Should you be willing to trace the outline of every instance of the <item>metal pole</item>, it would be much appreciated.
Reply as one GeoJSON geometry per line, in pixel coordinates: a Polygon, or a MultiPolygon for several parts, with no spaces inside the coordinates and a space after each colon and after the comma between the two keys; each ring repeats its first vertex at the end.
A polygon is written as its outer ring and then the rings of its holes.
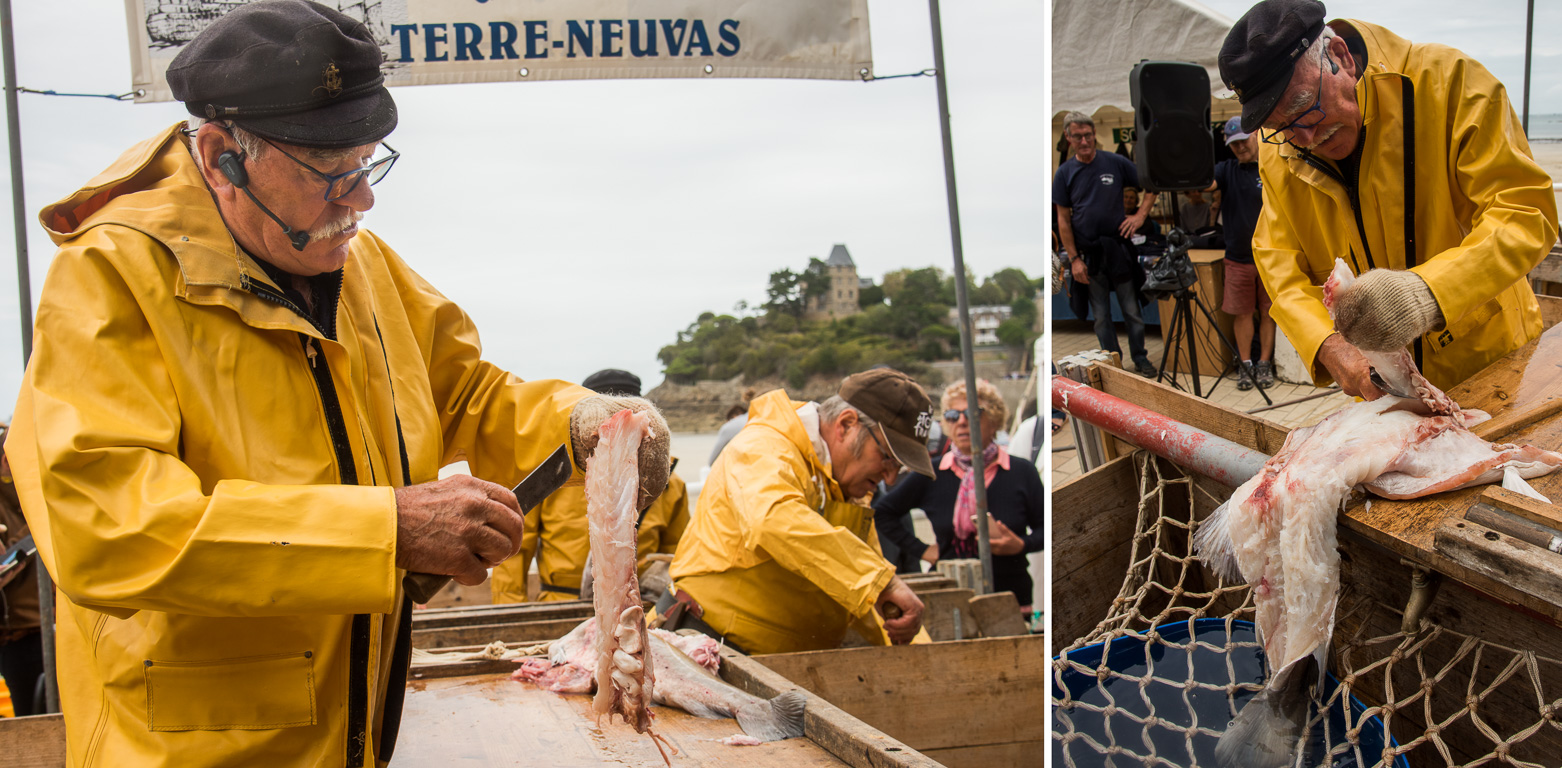
{"type": "Polygon", "coordinates": [[[1531,69],[1533,42],[1533,28],[1534,0],[1529,0],[1527,7],[1526,39],[1522,117],[1522,126],[1527,138],[1529,119],[1529,103],[1531,76],[1531,69]]]}
{"type": "Polygon", "coordinates": [[[939,6],[938,0],[930,0],[930,15],[947,197],[953,250],[954,276],[958,309],[960,338],[967,396],[967,411],[972,440],[972,463],[976,508],[977,543],[983,574],[982,595],[993,592],[991,552],[989,539],[984,468],[981,455],[983,447],[974,363],[973,346],[959,218],[947,91],[947,70],[944,63],[939,6]]]}
{"type": "Polygon", "coordinates": [[[1235,488],[1260,472],[1269,457],[1259,452],[1061,376],[1052,376],[1052,404],[1078,419],[1093,424],[1159,456],[1230,487],[1235,488]]]}
{"type": "MultiPolygon", "coordinates": [[[[0,0],[0,57],[3,61],[13,211],[13,226],[16,252],[23,363],[24,369],[30,359],[32,336],[32,310],[18,105],[12,11],[10,0],[0,0]]],[[[58,689],[55,670],[54,625],[55,621],[54,586],[50,575],[39,557],[37,561],[40,607],[41,639],[45,684],[45,711],[51,713],[60,712],[58,689]]]]}

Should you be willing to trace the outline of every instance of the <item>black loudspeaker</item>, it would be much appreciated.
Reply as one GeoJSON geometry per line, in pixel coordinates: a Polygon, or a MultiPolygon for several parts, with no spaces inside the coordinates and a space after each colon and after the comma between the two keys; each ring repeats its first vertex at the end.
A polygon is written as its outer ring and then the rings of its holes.
{"type": "Polygon", "coordinates": [[[1210,130],[1211,94],[1208,74],[1202,66],[1186,62],[1142,61],[1130,72],[1130,95],[1135,114],[1135,159],[1141,183],[1151,191],[1182,191],[1207,188],[1213,180],[1214,152],[1210,130]]]}

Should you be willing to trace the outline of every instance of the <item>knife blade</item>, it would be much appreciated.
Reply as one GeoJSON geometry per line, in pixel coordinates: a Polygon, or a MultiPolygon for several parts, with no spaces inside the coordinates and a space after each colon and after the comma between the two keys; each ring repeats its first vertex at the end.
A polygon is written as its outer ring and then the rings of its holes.
{"type": "MultiPolygon", "coordinates": [[[[572,468],[566,444],[561,444],[554,452],[512,489],[516,497],[523,515],[536,507],[548,496],[565,484],[571,474],[572,468]]],[[[403,582],[404,589],[414,602],[420,604],[426,603],[451,580],[451,576],[420,573],[408,573],[403,582]]]]}

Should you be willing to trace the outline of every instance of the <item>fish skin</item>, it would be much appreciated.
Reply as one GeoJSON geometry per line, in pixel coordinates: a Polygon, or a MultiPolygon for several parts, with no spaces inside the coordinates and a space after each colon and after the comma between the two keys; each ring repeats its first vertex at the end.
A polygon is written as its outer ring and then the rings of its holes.
{"type": "MultiPolygon", "coordinates": [[[[747,735],[766,742],[802,736],[806,697],[799,691],[785,692],[768,701],[747,693],[724,681],[711,668],[720,662],[714,651],[715,641],[705,636],[688,637],[657,629],[648,633],[653,664],[657,670],[657,683],[652,692],[654,703],[679,708],[695,716],[709,719],[734,718],[747,735]],[[684,648],[694,648],[694,656],[711,659],[708,665],[697,661],[684,648]]],[[[596,683],[593,668],[595,658],[596,618],[592,616],[551,646],[549,659],[527,659],[513,675],[513,679],[533,682],[546,689],[561,693],[591,693],[596,683]]]]}
{"type": "MultiPolygon", "coordinates": [[[[1354,489],[1361,487],[1391,499],[1414,498],[1501,479],[1503,467],[1513,466],[1526,480],[1562,468],[1562,454],[1530,446],[1492,445],[1468,430],[1490,416],[1460,407],[1418,373],[1407,352],[1369,355],[1369,359],[1390,384],[1416,394],[1415,400],[1390,396],[1346,406],[1315,425],[1290,431],[1280,451],[1201,524],[1195,535],[1195,551],[1216,572],[1233,584],[1244,581],[1253,585],[1257,624],[1271,675],[1264,691],[1249,702],[1223,735],[1216,751],[1227,768],[1258,768],[1290,764],[1283,747],[1274,747],[1277,739],[1296,743],[1317,686],[1308,687],[1302,669],[1322,669],[1333,628],[1338,591],[1337,512],[1354,489]]],[[[1354,278],[1341,260],[1324,288],[1325,305],[1332,306],[1340,291],[1348,290],[1354,278]]]]}

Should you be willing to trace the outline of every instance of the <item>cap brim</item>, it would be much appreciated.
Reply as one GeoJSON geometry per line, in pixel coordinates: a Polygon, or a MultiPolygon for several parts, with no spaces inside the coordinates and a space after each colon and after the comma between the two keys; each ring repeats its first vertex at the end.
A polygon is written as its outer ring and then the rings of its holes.
{"type": "Polygon", "coordinates": [[[1271,115],[1290,82],[1291,76],[1286,76],[1267,89],[1242,102],[1241,127],[1244,132],[1250,134],[1256,132],[1271,115]]]}
{"type": "Polygon", "coordinates": [[[1250,137],[1251,133],[1241,133],[1235,134],[1225,139],[1225,144],[1229,146],[1231,144],[1238,141],[1244,140],[1250,137]]]}
{"type": "Polygon", "coordinates": [[[292,145],[329,149],[359,147],[379,141],[393,131],[397,124],[397,109],[389,90],[382,86],[363,97],[302,113],[264,118],[234,118],[234,122],[249,131],[265,138],[292,145]]]}
{"type": "Polygon", "coordinates": [[[908,469],[931,479],[935,476],[926,445],[923,441],[884,428],[882,424],[878,424],[879,430],[897,461],[908,469]]]}

